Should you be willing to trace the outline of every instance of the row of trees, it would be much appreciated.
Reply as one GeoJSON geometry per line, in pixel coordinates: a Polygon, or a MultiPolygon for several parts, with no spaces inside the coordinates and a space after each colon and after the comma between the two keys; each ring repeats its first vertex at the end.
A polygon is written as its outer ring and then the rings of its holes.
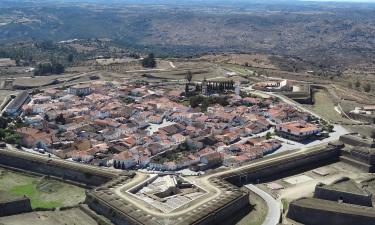
{"type": "Polygon", "coordinates": [[[208,92],[224,92],[226,90],[233,90],[234,88],[234,83],[231,79],[231,81],[219,82],[208,82],[207,87],[208,92]]]}
{"type": "Polygon", "coordinates": [[[65,68],[62,64],[58,63],[42,63],[38,65],[38,68],[34,71],[34,75],[37,76],[42,76],[52,74],[61,74],[65,72],[65,68]]]}

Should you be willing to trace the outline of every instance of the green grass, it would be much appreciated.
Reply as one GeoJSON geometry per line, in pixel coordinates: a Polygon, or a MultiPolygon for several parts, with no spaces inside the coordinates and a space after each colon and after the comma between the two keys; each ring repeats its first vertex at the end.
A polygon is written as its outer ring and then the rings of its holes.
{"type": "Polygon", "coordinates": [[[339,114],[334,109],[336,105],[333,101],[332,98],[327,91],[322,90],[318,90],[320,91],[315,92],[314,97],[315,104],[313,105],[303,105],[307,108],[324,117],[324,118],[334,122],[339,122],[352,123],[351,121],[343,117],[339,114]]]}
{"type": "Polygon", "coordinates": [[[252,75],[252,72],[251,72],[247,69],[241,66],[231,65],[226,64],[226,65],[223,66],[223,68],[232,72],[236,72],[239,75],[247,77],[247,76],[252,75]]]}
{"type": "Polygon", "coordinates": [[[62,201],[44,201],[41,195],[37,189],[37,182],[33,182],[23,185],[15,186],[11,188],[10,192],[18,195],[25,195],[29,197],[31,201],[31,204],[32,208],[54,208],[59,207],[63,205],[62,201]]]}
{"type": "Polygon", "coordinates": [[[281,200],[283,207],[283,211],[286,212],[289,206],[289,202],[285,199],[281,199],[281,200]]]}
{"type": "Polygon", "coordinates": [[[16,195],[25,195],[29,197],[31,201],[32,208],[54,208],[66,206],[72,206],[84,201],[85,197],[85,190],[82,188],[55,180],[36,176],[31,176],[26,174],[13,172],[12,171],[0,169],[0,190],[6,191],[12,193],[16,195]]]}
{"type": "Polygon", "coordinates": [[[190,106],[190,101],[189,100],[185,100],[179,103],[183,105],[185,106],[188,107],[190,106]]]}
{"type": "Polygon", "coordinates": [[[10,191],[15,194],[21,195],[25,195],[30,196],[34,195],[36,191],[36,187],[35,189],[34,184],[31,183],[31,184],[22,185],[13,187],[10,191]]]}

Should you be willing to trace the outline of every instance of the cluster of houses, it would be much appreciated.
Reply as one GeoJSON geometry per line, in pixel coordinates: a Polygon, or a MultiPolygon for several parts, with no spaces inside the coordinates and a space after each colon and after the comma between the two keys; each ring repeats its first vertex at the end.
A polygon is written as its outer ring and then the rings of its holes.
{"type": "Polygon", "coordinates": [[[63,158],[101,166],[110,166],[123,169],[135,167],[159,170],[176,170],[188,167],[195,170],[204,170],[218,165],[237,166],[275,151],[281,146],[282,142],[271,138],[258,138],[255,134],[266,133],[272,127],[276,127],[277,132],[287,137],[298,136],[299,140],[310,137],[320,131],[319,125],[308,123],[308,114],[276,99],[242,98],[238,95],[233,94],[229,96],[230,106],[212,105],[207,108],[207,112],[202,112],[180,103],[184,98],[182,92],[167,87],[147,86],[122,82],[111,82],[97,81],[89,84],[80,84],[65,88],[49,88],[31,96],[31,100],[21,106],[22,115],[28,126],[16,130],[22,137],[22,145],[29,148],[40,149],[63,158]]]}

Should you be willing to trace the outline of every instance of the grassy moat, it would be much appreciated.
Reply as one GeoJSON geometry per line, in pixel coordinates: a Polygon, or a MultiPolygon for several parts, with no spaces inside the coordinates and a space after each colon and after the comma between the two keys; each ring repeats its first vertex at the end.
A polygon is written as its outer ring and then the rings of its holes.
{"type": "Polygon", "coordinates": [[[48,208],[50,209],[60,207],[76,205],[77,204],[84,201],[85,197],[85,189],[76,186],[52,179],[44,177],[40,177],[16,172],[0,168],[0,190],[10,192],[19,195],[24,195],[28,196],[31,200],[31,204],[33,209],[38,208],[48,208]]]}

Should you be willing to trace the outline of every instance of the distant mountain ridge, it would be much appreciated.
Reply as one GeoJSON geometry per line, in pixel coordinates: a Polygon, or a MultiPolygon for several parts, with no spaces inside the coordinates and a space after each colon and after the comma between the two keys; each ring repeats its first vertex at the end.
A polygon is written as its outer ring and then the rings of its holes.
{"type": "Polygon", "coordinates": [[[212,52],[257,52],[273,54],[280,54],[312,62],[323,66],[327,64],[344,65],[350,63],[357,63],[372,62],[375,55],[375,7],[366,7],[362,4],[349,4],[328,3],[330,4],[303,2],[296,4],[287,4],[283,3],[275,4],[253,3],[245,7],[230,5],[227,1],[225,6],[199,5],[199,1],[189,1],[198,3],[189,6],[176,4],[165,5],[156,3],[166,1],[160,0],[151,5],[130,4],[119,4],[53,3],[43,4],[30,2],[21,6],[13,1],[5,7],[0,8],[0,43],[30,40],[48,40],[59,41],[77,38],[81,39],[98,38],[110,38],[120,45],[144,51],[153,51],[160,55],[187,56],[212,52]]]}

